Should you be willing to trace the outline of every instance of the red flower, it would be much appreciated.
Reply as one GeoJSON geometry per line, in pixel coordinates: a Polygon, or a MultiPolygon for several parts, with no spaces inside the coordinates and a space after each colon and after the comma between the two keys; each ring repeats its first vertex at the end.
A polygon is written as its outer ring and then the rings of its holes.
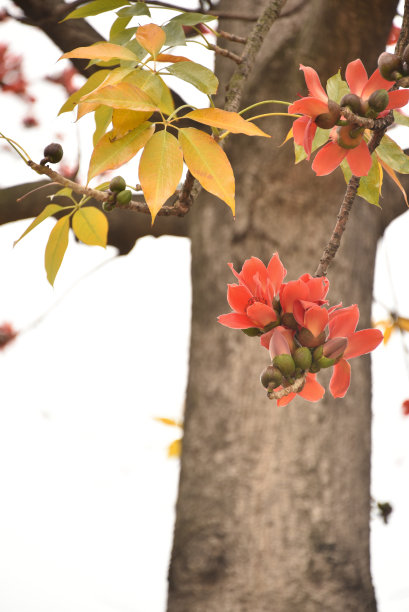
{"type": "MultiPolygon", "coordinates": [[[[311,402],[316,402],[322,399],[325,393],[325,389],[316,379],[316,374],[308,373],[306,375],[306,382],[302,390],[296,393],[291,393],[287,395],[282,398],[277,400],[277,406],[286,406],[298,395],[304,399],[311,402]]],[[[279,387],[277,391],[280,389],[279,387]]]]}
{"type": "Polygon", "coordinates": [[[355,331],[359,318],[359,310],[356,304],[349,307],[336,310],[330,313],[329,320],[329,338],[346,338],[347,342],[347,346],[343,355],[339,362],[334,367],[334,371],[330,383],[330,391],[335,398],[340,397],[344,397],[350,385],[350,367],[348,360],[370,352],[378,346],[383,338],[383,334],[377,329],[367,329],[356,332],[355,331]]]}
{"type": "Polygon", "coordinates": [[[315,120],[319,115],[329,113],[328,97],[322,86],[317,72],[311,67],[300,65],[300,69],[303,70],[305,79],[310,96],[299,99],[289,106],[288,113],[301,113],[303,116],[293,122],[293,134],[294,140],[298,145],[303,146],[309,160],[311,153],[312,143],[317,127],[315,120]]]}
{"type": "Polygon", "coordinates": [[[309,274],[305,273],[297,281],[291,281],[287,283],[283,283],[280,289],[280,302],[283,313],[292,313],[295,300],[306,300],[310,302],[314,302],[320,305],[326,303],[325,298],[328,292],[329,286],[329,280],[325,277],[313,277],[309,274]]]}
{"type": "Polygon", "coordinates": [[[409,416],[409,400],[405,400],[402,404],[402,411],[404,416],[409,416]]]}
{"type": "Polygon", "coordinates": [[[3,323],[0,327],[0,350],[1,350],[10,342],[17,336],[17,333],[9,323],[3,323]]]}
{"type": "Polygon", "coordinates": [[[329,174],[338,167],[345,158],[349,165],[352,173],[357,176],[366,176],[371,168],[372,162],[368,147],[363,137],[363,134],[359,134],[356,138],[350,140],[356,142],[350,146],[354,148],[347,148],[338,144],[340,141],[340,134],[339,130],[341,130],[341,143],[342,141],[342,135],[348,134],[350,130],[350,126],[345,126],[341,128],[333,128],[330,135],[331,141],[324,146],[317,154],[312,165],[312,169],[316,172],[317,176],[323,176],[329,174]]]}
{"type": "Polygon", "coordinates": [[[392,25],[388,38],[386,45],[394,45],[397,41],[399,37],[402,28],[393,24],[392,25]]]}
{"type": "Polygon", "coordinates": [[[218,322],[225,326],[238,329],[259,328],[263,329],[268,325],[277,321],[277,313],[273,306],[273,299],[278,294],[283,279],[286,275],[286,271],[281,262],[276,252],[272,257],[267,267],[255,256],[245,261],[241,273],[234,271],[233,264],[228,264],[240,283],[228,285],[227,300],[233,312],[218,316],[218,322]]]}

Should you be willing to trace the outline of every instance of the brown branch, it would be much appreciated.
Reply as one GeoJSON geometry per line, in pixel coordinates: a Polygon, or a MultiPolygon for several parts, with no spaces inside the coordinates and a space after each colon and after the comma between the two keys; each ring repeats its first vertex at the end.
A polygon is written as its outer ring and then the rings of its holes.
{"type": "Polygon", "coordinates": [[[283,387],[283,388],[277,391],[272,390],[267,392],[267,397],[270,399],[274,399],[278,400],[289,395],[289,394],[294,393],[301,391],[305,384],[306,380],[306,373],[301,378],[297,378],[293,384],[287,387],[283,387]]]}
{"type": "Polygon", "coordinates": [[[242,58],[238,55],[224,48],[222,48],[214,44],[210,43],[208,43],[208,48],[214,51],[218,54],[222,56],[227,57],[231,59],[238,64],[242,63],[242,58]]]}
{"type": "Polygon", "coordinates": [[[401,31],[396,45],[394,53],[401,56],[405,48],[409,43],[409,0],[405,0],[403,18],[402,22],[401,31]]]}
{"type": "Polygon", "coordinates": [[[235,35],[222,30],[218,30],[218,34],[222,37],[233,42],[241,43],[242,44],[246,44],[247,42],[247,38],[235,35]]]}
{"type": "Polygon", "coordinates": [[[357,115],[352,112],[349,107],[341,107],[341,113],[344,118],[350,123],[355,125],[376,131],[383,130],[385,127],[389,127],[391,124],[389,114],[384,117],[376,119],[373,119],[357,115]]]}

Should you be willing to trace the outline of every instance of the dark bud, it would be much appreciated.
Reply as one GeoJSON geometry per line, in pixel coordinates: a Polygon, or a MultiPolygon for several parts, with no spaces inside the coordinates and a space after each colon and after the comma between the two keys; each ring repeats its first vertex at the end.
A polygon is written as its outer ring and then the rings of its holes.
{"type": "Polygon", "coordinates": [[[389,101],[389,97],[388,92],[384,89],[380,89],[373,92],[369,98],[368,101],[369,106],[378,113],[382,112],[388,105],[389,101]]]}
{"type": "Polygon", "coordinates": [[[381,74],[385,79],[390,80],[396,80],[396,78],[401,78],[403,70],[402,60],[399,56],[386,52],[382,52],[378,59],[378,66],[381,74]]]}
{"type": "Polygon", "coordinates": [[[362,113],[361,98],[355,94],[351,93],[344,95],[340,102],[340,107],[349,107],[354,114],[359,115],[362,113]]]}
{"type": "Polygon", "coordinates": [[[257,328],[252,328],[254,327],[250,328],[242,329],[241,331],[250,337],[260,336],[263,333],[257,328]]]}
{"type": "Polygon", "coordinates": [[[109,188],[112,192],[120,192],[126,189],[126,183],[123,177],[121,176],[116,176],[110,181],[109,188]]]}
{"type": "Polygon", "coordinates": [[[45,165],[45,163],[56,163],[60,162],[63,156],[63,150],[62,146],[58,143],[51,143],[45,147],[43,154],[44,154],[44,158],[41,162],[41,165],[45,165]]]}
{"type": "Polygon", "coordinates": [[[296,367],[301,369],[303,371],[308,371],[312,363],[312,357],[310,349],[306,347],[298,347],[293,354],[293,357],[296,367]]]}
{"type": "Polygon", "coordinates": [[[298,326],[293,314],[291,313],[286,313],[282,316],[281,320],[281,324],[291,329],[295,330],[299,327],[298,326]]]}
{"type": "Polygon", "coordinates": [[[307,328],[302,328],[297,335],[298,340],[301,345],[310,348],[314,348],[322,344],[325,342],[326,336],[324,331],[320,333],[317,337],[312,334],[307,328]]]}
{"type": "Polygon", "coordinates": [[[123,206],[128,205],[132,198],[132,194],[130,190],[124,190],[117,193],[116,201],[119,206],[123,206]]]}
{"type": "Polygon", "coordinates": [[[281,385],[283,377],[279,369],[276,367],[270,365],[264,369],[260,376],[260,380],[262,384],[265,388],[269,388],[269,387],[273,389],[281,385]]]}
{"type": "Polygon", "coordinates": [[[340,107],[337,103],[332,100],[328,100],[328,104],[329,112],[318,115],[315,119],[315,122],[317,126],[323,129],[329,129],[336,125],[340,117],[340,107]]]}

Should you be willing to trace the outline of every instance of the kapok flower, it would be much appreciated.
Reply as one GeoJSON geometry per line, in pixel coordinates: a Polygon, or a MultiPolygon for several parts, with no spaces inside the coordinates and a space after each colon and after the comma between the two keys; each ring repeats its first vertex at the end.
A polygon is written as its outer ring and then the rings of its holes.
{"type": "Polygon", "coordinates": [[[292,313],[295,300],[305,300],[316,303],[320,305],[326,303],[325,298],[328,292],[329,286],[329,280],[325,277],[313,277],[309,274],[305,273],[297,281],[290,281],[287,283],[283,283],[280,289],[280,303],[283,313],[292,313]]]}
{"type": "Polygon", "coordinates": [[[313,68],[301,65],[299,69],[303,70],[305,79],[309,93],[309,96],[295,101],[288,109],[288,113],[299,113],[304,115],[293,122],[293,133],[294,141],[299,145],[304,147],[308,159],[310,158],[313,140],[317,127],[317,117],[320,127],[332,127],[338,120],[340,116],[339,107],[336,103],[329,99],[324,89],[321,84],[318,74],[313,68]]]}
{"type": "Polygon", "coordinates": [[[316,155],[311,168],[316,172],[317,176],[321,176],[328,175],[339,166],[344,159],[347,161],[353,174],[360,177],[367,175],[372,165],[372,161],[367,144],[364,139],[362,131],[355,136],[351,137],[352,126],[347,125],[339,128],[335,127],[331,130],[330,136],[330,140],[316,155]]]}
{"type": "Polygon", "coordinates": [[[330,383],[330,391],[335,398],[345,396],[350,384],[351,369],[348,360],[370,352],[378,346],[383,338],[382,332],[377,329],[367,329],[359,331],[355,331],[359,318],[359,309],[356,304],[349,307],[336,310],[330,313],[329,318],[329,338],[346,338],[347,345],[342,357],[334,366],[334,371],[330,383]]]}
{"type": "Polygon", "coordinates": [[[0,325],[0,351],[16,337],[18,332],[16,332],[13,328],[11,324],[7,323],[4,323],[0,325]]]}
{"type": "Polygon", "coordinates": [[[404,400],[402,404],[402,412],[404,416],[409,416],[409,400],[404,400]]]}
{"type": "Polygon", "coordinates": [[[230,328],[243,329],[255,328],[263,329],[267,326],[279,322],[277,312],[274,308],[273,301],[278,294],[283,280],[287,272],[281,262],[277,253],[274,253],[267,267],[258,258],[254,257],[245,261],[241,272],[237,273],[234,269],[233,264],[228,264],[240,283],[228,285],[227,300],[233,312],[218,316],[218,322],[230,328]]]}

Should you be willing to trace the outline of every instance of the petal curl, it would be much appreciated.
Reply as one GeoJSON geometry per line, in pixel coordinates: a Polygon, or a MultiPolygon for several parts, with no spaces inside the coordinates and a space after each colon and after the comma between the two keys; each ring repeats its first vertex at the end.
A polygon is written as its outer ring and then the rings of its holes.
{"type": "Polygon", "coordinates": [[[300,64],[300,70],[304,71],[304,76],[306,83],[310,96],[315,97],[327,103],[328,98],[327,94],[324,89],[320,81],[319,77],[317,73],[313,68],[300,64]]]}
{"type": "Polygon", "coordinates": [[[367,100],[373,92],[379,89],[384,89],[387,91],[391,88],[395,81],[390,81],[381,76],[379,68],[374,71],[367,83],[364,87],[362,91],[361,96],[364,100],[367,100]]]}
{"type": "Polygon", "coordinates": [[[322,176],[327,175],[334,171],[340,164],[349,151],[340,147],[333,142],[329,142],[322,148],[320,150],[315,157],[311,168],[316,172],[317,176],[322,176]]]}
{"type": "Polygon", "coordinates": [[[265,288],[267,279],[267,270],[263,262],[258,257],[252,257],[244,262],[241,273],[239,275],[240,279],[250,291],[254,295],[258,295],[258,289],[261,283],[265,288]]]}
{"type": "Polygon", "coordinates": [[[227,292],[227,301],[234,312],[245,314],[250,298],[251,300],[252,295],[248,289],[243,285],[229,284],[227,292]]]}
{"type": "Polygon", "coordinates": [[[305,97],[295,101],[292,105],[289,106],[288,111],[290,113],[298,113],[306,115],[310,117],[314,118],[321,114],[329,112],[328,103],[321,100],[315,97],[305,97]]]}
{"type": "Polygon", "coordinates": [[[308,288],[304,282],[299,279],[298,280],[289,282],[283,285],[280,290],[280,301],[283,312],[293,312],[293,305],[295,300],[303,300],[308,299],[308,288]]]}
{"type": "Polygon", "coordinates": [[[328,312],[325,308],[317,306],[313,306],[306,311],[304,317],[304,326],[316,337],[324,330],[328,323],[328,312]]]}
{"type": "Polygon", "coordinates": [[[310,118],[307,116],[302,116],[294,121],[293,126],[293,136],[294,140],[299,146],[303,146],[304,142],[304,135],[306,128],[310,121],[310,118]]]}
{"type": "Polygon", "coordinates": [[[274,309],[267,305],[260,302],[256,302],[247,308],[247,316],[253,321],[252,325],[260,328],[264,328],[267,325],[277,320],[277,314],[274,309]]]}
{"type": "Polygon", "coordinates": [[[361,96],[364,87],[368,81],[368,77],[367,72],[361,60],[357,59],[348,64],[345,73],[346,79],[350,88],[351,92],[359,96],[361,96]]]}
{"type": "Polygon", "coordinates": [[[329,320],[329,338],[340,337],[348,337],[354,333],[359,320],[359,307],[355,304],[348,307],[343,308],[330,313],[329,320]]]}
{"type": "Polygon", "coordinates": [[[278,253],[274,253],[267,267],[267,271],[270,282],[273,290],[274,296],[278,293],[284,278],[286,276],[287,272],[282,263],[279,257],[278,253]]]}
{"type": "Polygon", "coordinates": [[[348,339],[348,345],[344,353],[344,358],[349,359],[368,353],[375,349],[382,341],[383,335],[381,331],[377,329],[367,329],[356,332],[348,339]]]}
{"type": "Polygon", "coordinates": [[[304,137],[303,146],[305,151],[307,155],[307,159],[309,160],[311,156],[312,150],[312,145],[314,137],[316,132],[317,126],[315,122],[311,118],[308,123],[304,132],[304,137]]]}
{"type": "Polygon", "coordinates": [[[350,149],[347,153],[347,161],[353,174],[360,177],[365,176],[369,173],[372,163],[372,159],[367,145],[364,139],[356,148],[350,149]]]}
{"type": "Polygon", "coordinates": [[[227,327],[235,329],[245,329],[250,328],[255,326],[253,322],[247,315],[233,312],[231,313],[220,315],[217,319],[219,323],[227,327]]]}
{"type": "Polygon", "coordinates": [[[351,368],[349,363],[345,359],[341,359],[334,367],[333,375],[332,376],[329,387],[330,391],[334,398],[344,397],[348,389],[350,384],[351,368]]]}
{"type": "Polygon", "coordinates": [[[389,110],[394,109],[401,108],[406,105],[409,101],[409,89],[404,89],[400,90],[389,92],[389,101],[388,105],[385,110],[389,110]]]}
{"type": "Polygon", "coordinates": [[[316,402],[322,399],[325,393],[325,389],[316,379],[316,375],[308,373],[306,378],[306,382],[303,388],[298,394],[305,399],[311,402],[316,402]]]}

